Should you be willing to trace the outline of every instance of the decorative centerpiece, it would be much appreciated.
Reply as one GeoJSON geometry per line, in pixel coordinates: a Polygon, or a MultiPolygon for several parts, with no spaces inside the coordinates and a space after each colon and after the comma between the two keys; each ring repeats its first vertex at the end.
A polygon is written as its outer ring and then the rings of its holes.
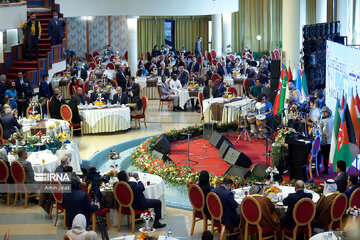
{"type": "Polygon", "coordinates": [[[148,210],[145,211],[145,212],[141,214],[141,217],[144,221],[145,219],[145,227],[139,229],[140,232],[146,232],[144,233],[153,232],[155,231],[155,229],[149,226],[149,224],[150,220],[154,220],[155,216],[154,213],[148,210]]]}
{"type": "Polygon", "coordinates": [[[231,44],[228,44],[227,47],[226,54],[228,55],[232,53],[232,48],[231,44]]]}
{"type": "Polygon", "coordinates": [[[21,146],[25,144],[23,140],[23,138],[21,134],[17,133],[13,133],[8,140],[8,142],[9,142],[15,146],[15,148],[18,148],[18,146],[21,146]]]}
{"type": "Polygon", "coordinates": [[[55,124],[54,131],[55,135],[60,133],[61,131],[60,125],[60,121],[56,121],[54,122],[55,124]]]}
{"type": "Polygon", "coordinates": [[[228,84],[224,84],[224,86],[226,89],[226,91],[224,93],[223,98],[227,99],[232,98],[233,98],[233,96],[231,92],[229,92],[229,90],[230,86],[228,84]]]}
{"type": "Polygon", "coordinates": [[[360,209],[358,207],[354,206],[355,207],[351,207],[346,210],[346,215],[351,216],[352,216],[354,223],[356,220],[356,216],[357,218],[360,214],[360,209]]]}
{"type": "Polygon", "coordinates": [[[279,174],[279,172],[276,167],[268,167],[266,170],[266,174],[267,172],[270,176],[270,181],[271,183],[274,182],[274,174],[279,174]]]}
{"type": "Polygon", "coordinates": [[[112,160],[117,160],[121,158],[120,155],[120,153],[115,151],[115,149],[112,150],[111,149],[108,155],[108,158],[112,160]]]}
{"type": "Polygon", "coordinates": [[[62,142],[67,140],[69,138],[69,134],[66,132],[60,132],[60,133],[55,135],[54,137],[60,141],[62,141],[62,142]]]}
{"type": "Polygon", "coordinates": [[[96,101],[95,100],[94,105],[104,105],[104,102],[102,101],[96,101]]]}
{"type": "Polygon", "coordinates": [[[110,165],[110,169],[111,169],[110,171],[106,173],[106,175],[110,175],[110,177],[117,177],[117,173],[118,175],[119,171],[117,171],[118,166],[117,163],[114,167],[114,165],[110,165]]]}

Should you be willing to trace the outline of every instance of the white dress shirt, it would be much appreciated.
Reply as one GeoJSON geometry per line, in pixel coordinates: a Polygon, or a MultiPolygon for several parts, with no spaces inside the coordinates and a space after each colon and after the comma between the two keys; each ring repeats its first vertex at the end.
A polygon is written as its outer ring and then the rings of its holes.
{"type": "Polygon", "coordinates": [[[172,79],[169,84],[169,86],[171,90],[176,89],[181,89],[182,87],[180,80],[176,79],[175,81],[172,79]]]}

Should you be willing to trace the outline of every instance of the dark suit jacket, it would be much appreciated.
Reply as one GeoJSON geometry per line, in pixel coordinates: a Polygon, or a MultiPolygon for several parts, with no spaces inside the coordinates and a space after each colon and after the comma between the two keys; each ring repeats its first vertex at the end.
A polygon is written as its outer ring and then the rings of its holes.
{"type": "Polygon", "coordinates": [[[164,75],[168,77],[170,77],[170,73],[168,68],[167,70],[165,66],[165,69],[158,68],[158,76],[160,76],[164,75]]]}
{"type": "MultiPolygon", "coordinates": [[[[81,68],[80,71],[81,71],[80,76],[80,78],[82,78],[84,82],[86,81],[87,77],[87,71],[83,68],[81,68]]],[[[78,74],[79,69],[75,68],[72,73],[72,76],[76,76],[77,78],[78,74]]]]}
{"type": "Polygon", "coordinates": [[[306,193],[302,190],[298,190],[297,192],[289,194],[283,201],[284,206],[288,206],[288,208],[284,217],[281,221],[284,226],[289,229],[293,229],[295,226],[296,225],[294,220],[293,217],[293,209],[297,202],[303,198],[308,198],[312,199],[312,195],[310,193],[306,193]]]}
{"type": "Polygon", "coordinates": [[[49,110],[51,118],[60,119],[62,119],[60,112],[60,108],[62,104],[66,104],[66,102],[64,98],[62,97],[61,103],[57,98],[56,100],[55,94],[51,99],[49,106],[49,110]]]}
{"type": "MultiPolygon", "coordinates": [[[[213,188],[213,187],[208,184],[209,185],[199,185],[198,183],[198,185],[201,189],[204,195],[205,200],[206,202],[206,198],[208,194],[213,188]]],[[[211,217],[209,212],[207,208],[207,204],[205,201],[204,209],[204,213],[209,217],[211,217]]]]}
{"type": "Polygon", "coordinates": [[[129,91],[132,91],[133,93],[134,98],[135,96],[139,96],[139,91],[140,91],[139,87],[137,83],[133,83],[132,85],[129,85],[129,91]]]}
{"type": "Polygon", "coordinates": [[[24,99],[28,100],[32,97],[33,93],[33,90],[30,84],[29,80],[24,78],[23,80],[23,84],[20,84],[20,80],[18,79],[15,80],[17,95],[18,99],[24,99]]]}
{"type": "Polygon", "coordinates": [[[350,197],[353,192],[358,188],[360,187],[360,186],[354,186],[345,191],[344,192],[347,196],[348,200],[350,200],[350,197]]]}
{"type": "Polygon", "coordinates": [[[113,97],[112,104],[115,104],[119,102],[121,104],[127,104],[128,102],[128,97],[126,93],[122,93],[121,98],[122,99],[119,99],[119,95],[117,94],[116,93],[113,97]]]}
{"type": "Polygon", "coordinates": [[[347,181],[348,177],[346,173],[345,172],[340,174],[335,178],[335,181],[337,186],[337,190],[341,193],[342,193],[346,190],[347,186],[347,181]]]}
{"type": "Polygon", "coordinates": [[[73,124],[77,124],[81,122],[81,117],[80,117],[77,104],[75,100],[70,100],[68,103],[68,104],[72,111],[72,117],[71,121],[73,124]]]}
{"type": "Polygon", "coordinates": [[[218,82],[215,87],[217,91],[217,97],[222,97],[224,94],[226,90],[225,85],[224,87],[224,82],[218,82]]]}
{"type": "MultiPolygon", "coordinates": [[[[92,92],[90,96],[90,102],[93,103],[96,101],[97,101],[98,95],[96,92],[92,92]]],[[[101,94],[102,98],[104,98],[103,102],[107,102],[108,100],[108,98],[106,94],[104,93],[101,94]]]]}
{"type": "Polygon", "coordinates": [[[190,62],[188,67],[188,71],[191,73],[198,73],[200,70],[200,64],[197,62],[196,61],[194,66],[194,62],[190,62]]]}
{"type": "Polygon", "coordinates": [[[147,209],[146,203],[146,199],[143,192],[145,191],[145,188],[142,182],[140,181],[136,182],[130,181],[125,182],[129,185],[133,191],[134,198],[132,206],[134,209],[138,209],[142,210],[147,209]]]}
{"type": "Polygon", "coordinates": [[[44,115],[47,114],[47,109],[46,105],[41,106],[38,104],[37,106],[36,104],[35,110],[39,115],[40,113],[41,119],[43,119],[44,115]]]}
{"type": "Polygon", "coordinates": [[[22,125],[18,123],[18,122],[14,116],[10,114],[6,114],[5,116],[1,117],[1,123],[3,130],[3,137],[4,139],[8,139],[11,135],[12,134],[16,132],[15,127],[15,126],[20,129],[21,127],[22,129],[22,125]]]}
{"type": "MultiPolygon", "coordinates": [[[[210,90],[209,86],[205,86],[207,87],[204,87],[203,91],[204,99],[209,99],[210,97],[210,90]]],[[[216,98],[217,96],[217,91],[215,87],[213,87],[212,90],[212,94],[213,98],[216,98]]]]}
{"type": "Polygon", "coordinates": [[[79,95],[80,101],[80,103],[85,104],[87,101],[88,103],[88,98],[83,94],[81,95],[79,95]]]}
{"type": "Polygon", "coordinates": [[[89,198],[86,193],[80,190],[81,189],[76,189],[69,193],[64,193],[63,196],[63,206],[66,210],[66,226],[70,229],[72,225],[72,222],[74,218],[77,214],[82,214],[86,217],[87,227],[89,226],[89,219],[90,213],[92,213],[98,210],[98,207],[95,205],[91,205],[90,202],[89,198]]]}
{"type": "Polygon", "coordinates": [[[221,201],[223,206],[223,212],[222,223],[227,226],[239,226],[240,217],[236,212],[237,206],[238,208],[238,204],[234,199],[234,194],[230,191],[226,190],[224,186],[220,186],[220,187],[212,189],[211,192],[213,192],[217,194],[221,201]]]}
{"type": "Polygon", "coordinates": [[[178,77],[178,78],[180,81],[182,85],[182,86],[186,85],[186,84],[188,80],[188,72],[184,70],[182,73],[181,71],[178,77]]]}
{"type": "Polygon", "coordinates": [[[219,66],[217,72],[220,76],[221,77],[222,77],[226,74],[225,73],[223,66],[219,66]]]}
{"type": "Polygon", "coordinates": [[[118,86],[120,86],[121,87],[123,92],[125,92],[126,88],[126,81],[125,77],[126,77],[125,73],[121,71],[118,71],[116,74],[116,78],[118,86]]]}
{"type": "Polygon", "coordinates": [[[32,164],[28,161],[24,159],[20,159],[18,160],[24,168],[26,177],[25,182],[26,183],[31,183],[35,181],[34,178],[34,172],[32,166],[32,164]]]}
{"type": "Polygon", "coordinates": [[[211,79],[212,75],[216,72],[213,73],[213,72],[209,70],[207,71],[206,72],[207,80],[211,79]]]}
{"type": "Polygon", "coordinates": [[[57,19],[58,20],[52,19],[48,21],[48,35],[52,38],[60,38],[64,37],[63,30],[64,25],[65,27],[65,22],[61,20],[57,19]]]}
{"type": "Polygon", "coordinates": [[[50,89],[49,85],[46,80],[42,80],[40,83],[39,88],[39,98],[42,97],[49,99],[50,97],[50,89]]]}
{"type": "Polygon", "coordinates": [[[4,82],[0,81],[0,104],[4,103],[3,102],[4,96],[6,90],[6,86],[4,82]]]}

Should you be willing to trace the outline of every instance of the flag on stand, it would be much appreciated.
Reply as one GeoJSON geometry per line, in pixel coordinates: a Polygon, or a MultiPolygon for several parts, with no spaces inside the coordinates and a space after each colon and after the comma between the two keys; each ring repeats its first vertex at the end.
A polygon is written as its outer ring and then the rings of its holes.
{"type": "Polygon", "coordinates": [[[342,113],[342,116],[337,140],[336,147],[337,152],[335,154],[333,163],[334,171],[336,171],[336,165],[337,161],[341,160],[345,161],[347,167],[351,166],[354,159],[357,155],[359,151],[358,147],[356,145],[356,139],[354,129],[351,118],[348,105],[346,102],[344,105],[344,109],[342,113]]]}
{"type": "Polygon", "coordinates": [[[306,100],[306,99],[309,95],[308,90],[306,77],[305,72],[302,72],[302,81],[301,96],[301,102],[307,101],[306,100]]]}
{"type": "Polygon", "coordinates": [[[293,78],[290,66],[289,65],[289,70],[287,75],[288,77],[288,81],[293,80],[293,78]]]}
{"type": "Polygon", "coordinates": [[[278,114],[282,114],[284,112],[285,100],[287,89],[288,76],[284,76],[282,80],[281,94],[280,96],[279,109],[278,114]]]}
{"type": "Polygon", "coordinates": [[[281,92],[282,85],[282,81],[284,73],[284,67],[283,65],[281,72],[281,74],[277,90],[277,93],[274,105],[274,115],[277,115],[279,111],[279,107],[281,92]]]}
{"type": "Polygon", "coordinates": [[[300,69],[298,69],[297,74],[295,85],[296,89],[298,89],[301,93],[302,85],[301,80],[301,76],[300,69]]]}
{"type": "Polygon", "coordinates": [[[337,142],[339,129],[341,120],[340,115],[340,106],[341,108],[338,98],[337,100],[334,115],[335,117],[333,127],[333,129],[331,141],[331,146],[330,151],[329,162],[332,163],[334,162],[334,158],[335,154],[337,151],[336,144],[337,142]]]}
{"type": "Polygon", "coordinates": [[[350,114],[352,122],[354,129],[356,140],[356,144],[359,149],[360,144],[359,140],[360,134],[360,124],[359,120],[360,118],[360,114],[357,107],[355,98],[352,95],[351,99],[350,114]]]}
{"type": "Polygon", "coordinates": [[[341,109],[344,109],[345,103],[345,99],[344,92],[343,92],[341,105],[341,109]]]}

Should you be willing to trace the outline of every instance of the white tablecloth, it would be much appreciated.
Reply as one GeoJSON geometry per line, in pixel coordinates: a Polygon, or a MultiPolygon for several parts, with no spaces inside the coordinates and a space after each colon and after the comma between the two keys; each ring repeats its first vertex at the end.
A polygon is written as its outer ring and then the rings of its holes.
{"type": "Polygon", "coordinates": [[[243,111],[249,109],[254,109],[256,101],[252,99],[247,98],[242,100],[225,104],[223,109],[222,120],[223,123],[227,123],[232,122],[238,120],[238,115],[243,111]]]}
{"type": "Polygon", "coordinates": [[[73,169],[74,172],[81,172],[81,170],[80,166],[82,162],[79,152],[79,149],[77,144],[73,142],[69,143],[71,144],[65,144],[65,148],[63,149],[59,149],[55,154],[60,160],[66,153],[70,153],[72,157],[72,159],[70,165],[73,169]]]}
{"type": "MultiPolygon", "coordinates": [[[[112,240],[135,240],[135,237],[137,236],[133,235],[126,235],[125,237],[123,236],[110,239],[112,240]]],[[[166,236],[162,235],[159,235],[158,238],[158,240],[177,240],[177,238],[171,237],[170,238],[166,236]]]]}
{"type": "MultiPolygon", "coordinates": [[[[224,79],[224,83],[234,87],[237,89],[238,95],[239,96],[243,97],[243,88],[242,84],[236,84],[234,83],[234,79],[231,77],[225,77],[224,79]]],[[[237,77],[237,76],[234,78],[239,79],[246,78],[242,76],[237,77]]]]}
{"type": "Polygon", "coordinates": [[[184,106],[189,99],[190,101],[189,91],[186,89],[175,89],[173,90],[178,96],[179,94],[179,105],[183,110],[184,108],[184,106]]]}
{"type": "Polygon", "coordinates": [[[83,120],[84,124],[84,133],[96,133],[109,132],[113,132],[121,130],[126,130],[130,128],[131,119],[130,116],[130,107],[121,108],[123,107],[113,107],[111,108],[105,108],[86,110],[80,110],[79,113],[83,120]]]}
{"type": "Polygon", "coordinates": [[[338,240],[337,236],[333,233],[332,232],[332,236],[333,237],[329,238],[328,237],[329,232],[325,232],[317,234],[313,236],[308,240],[322,240],[326,239],[327,240],[338,240]]]}
{"type": "MultiPolygon", "coordinates": [[[[23,135],[24,137],[28,137],[31,136],[31,130],[30,132],[31,127],[36,126],[39,124],[33,119],[28,119],[24,118],[19,121],[22,122],[23,128],[22,126],[23,135]]],[[[45,123],[47,128],[51,125],[56,126],[55,123],[56,121],[60,122],[60,124],[59,126],[64,129],[69,129],[69,124],[67,121],[56,119],[47,119],[45,123]]],[[[46,132],[43,132],[43,134],[46,134],[46,132]]]]}
{"type": "MultiPolygon", "coordinates": [[[[112,100],[114,95],[117,93],[115,89],[113,88],[111,88],[110,91],[110,99],[112,100]]],[[[90,99],[91,93],[93,93],[93,90],[89,90],[87,95],[90,99]]],[[[109,90],[105,88],[104,90],[106,91],[109,90]]]]}
{"type": "MultiPolygon", "coordinates": [[[[36,173],[43,173],[46,168],[48,172],[54,172],[56,168],[60,163],[58,156],[54,155],[49,151],[40,151],[38,152],[30,152],[28,153],[29,155],[27,159],[32,165],[35,174],[36,173]],[[42,159],[44,159],[46,163],[42,163],[42,159]]],[[[17,155],[10,155],[9,153],[8,158],[10,163],[14,161],[19,160],[18,159],[17,155]]]]}
{"type": "Polygon", "coordinates": [[[139,83],[141,89],[143,89],[147,86],[146,79],[145,77],[138,77],[135,79],[135,83],[139,83]]]}

